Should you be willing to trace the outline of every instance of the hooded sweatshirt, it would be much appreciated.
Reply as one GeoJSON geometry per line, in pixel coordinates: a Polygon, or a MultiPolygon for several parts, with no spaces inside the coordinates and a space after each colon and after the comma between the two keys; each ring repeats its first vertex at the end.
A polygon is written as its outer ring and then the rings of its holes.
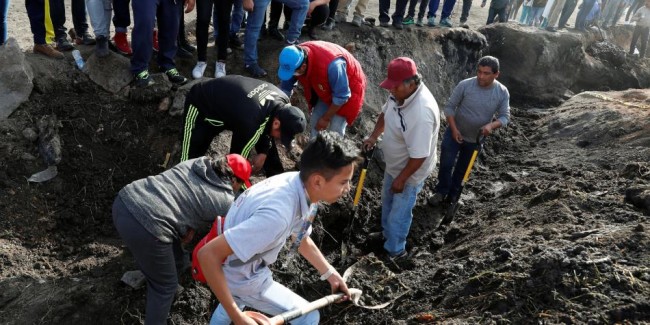
{"type": "Polygon", "coordinates": [[[210,157],[201,157],[183,162],[160,174],[135,181],[124,187],[118,194],[128,210],[145,229],[162,242],[169,243],[181,237],[190,229],[199,229],[208,228],[213,220],[220,215],[225,216],[234,199],[233,189],[229,179],[220,179],[210,165],[210,157]]]}

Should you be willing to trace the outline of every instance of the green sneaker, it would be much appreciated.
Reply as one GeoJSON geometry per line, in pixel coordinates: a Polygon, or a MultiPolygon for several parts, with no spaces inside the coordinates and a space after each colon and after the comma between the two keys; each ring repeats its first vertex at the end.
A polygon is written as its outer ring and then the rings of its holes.
{"type": "Polygon", "coordinates": [[[402,22],[403,25],[413,25],[415,23],[413,17],[412,17],[409,16],[405,18],[402,22]]]}
{"type": "Polygon", "coordinates": [[[139,88],[147,87],[148,86],[152,84],[153,84],[153,82],[147,69],[139,73],[135,74],[134,81],[134,85],[139,88]]]}
{"type": "Polygon", "coordinates": [[[187,78],[186,78],[179,73],[176,68],[172,68],[164,72],[170,81],[171,82],[176,85],[182,85],[186,83],[187,82],[187,78]]]}

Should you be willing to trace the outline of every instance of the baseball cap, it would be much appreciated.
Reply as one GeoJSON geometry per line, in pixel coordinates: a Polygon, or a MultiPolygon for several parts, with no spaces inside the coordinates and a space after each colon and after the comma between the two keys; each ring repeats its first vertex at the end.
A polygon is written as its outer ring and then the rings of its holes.
{"type": "Polygon", "coordinates": [[[303,112],[298,108],[290,105],[286,105],[279,108],[276,115],[280,122],[281,136],[281,143],[289,150],[291,149],[291,145],[295,135],[303,132],[306,128],[306,119],[303,112]]]}
{"type": "Polygon", "coordinates": [[[230,154],[226,156],[229,165],[232,170],[234,175],[238,178],[243,180],[247,188],[251,188],[250,177],[252,172],[252,168],[250,162],[245,158],[238,154],[230,154]]]}
{"type": "Polygon", "coordinates": [[[284,81],[288,80],[292,78],[294,74],[296,69],[300,67],[304,60],[305,54],[301,49],[294,45],[287,46],[280,52],[279,59],[279,64],[278,75],[279,79],[284,81]]]}
{"type": "Polygon", "coordinates": [[[407,57],[399,57],[394,59],[389,63],[388,67],[387,78],[381,82],[380,87],[387,89],[391,89],[397,86],[405,80],[417,75],[417,68],[414,61],[407,57]]]}

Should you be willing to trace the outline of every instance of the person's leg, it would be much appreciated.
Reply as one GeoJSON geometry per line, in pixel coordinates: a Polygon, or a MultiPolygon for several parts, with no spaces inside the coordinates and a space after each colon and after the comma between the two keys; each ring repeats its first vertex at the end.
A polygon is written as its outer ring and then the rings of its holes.
{"type": "Polygon", "coordinates": [[[474,149],[479,145],[475,143],[470,143],[465,141],[461,144],[459,149],[458,158],[456,162],[452,176],[452,181],[448,196],[453,201],[458,199],[459,194],[463,179],[470,161],[473,154],[474,149]]]}
{"type": "MultiPolygon", "coordinates": [[[[420,3],[418,13],[418,19],[421,20],[424,18],[428,6],[429,0],[420,0],[420,3]]],[[[471,0],[469,0],[470,2],[471,5],[471,0]]],[[[466,1],[468,0],[464,0],[466,1]]]]}
{"type": "Polygon", "coordinates": [[[268,178],[282,173],[285,171],[283,166],[279,155],[278,151],[283,149],[278,148],[275,141],[272,141],[272,145],[267,154],[263,167],[265,175],[268,178]]]}
{"type": "Polygon", "coordinates": [[[430,0],[429,5],[427,17],[430,18],[434,18],[436,17],[436,13],[438,9],[440,1],[441,0],[430,0]]]}
{"type": "MultiPolygon", "coordinates": [[[[292,310],[306,306],[309,302],[284,286],[274,281],[269,288],[259,294],[249,296],[239,297],[235,301],[240,301],[245,305],[271,315],[277,315],[287,311],[292,310]]],[[[318,325],[320,317],[319,312],[315,310],[290,321],[292,325],[318,325]]]]}
{"type": "Polygon", "coordinates": [[[86,5],[84,0],[71,0],[72,18],[73,24],[76,34],[81,37],[88,32],[88,25],[86,17],[86,5]]]}
{"type": "Polygon", "coordinates": [[[395,11],[392,16],[393,24],[402,24],[408,0],[396,0],[396,4],[395,11]]]}
{"type": "Polygon", "coordinates": [[[175,68],[174,58],[178,49],[177,41],[179,26],[179,7],[182,6],[180,1],[172,0],[160,0],[157,13],[159,52],[157,56],[158,64],[162,71],[167,71],[175,68]]]}
{"type": "Polygon", "coordinates": [[[501,22],[503,23],[508,21],[508,17],[507,8],[505,7],[497,10],[497,14],[499,18],[499,22],[501,22]]]}
{"type": "Polygon", "coordinates": [[[208,149],[214,137],[224,129],[215,122],[205,121],[205,116],[193,105],[189,103],[191,101],[187,97],[185,103],[185,108],[183,116],[182,137],[181,161],[185,161],[191,159],[204,156],[208,149]]]}
{"type": "Polygon", "coordinates": [[[593,6],[594,5],[596,0],[583,0],[582,5],[577,15],[576,20],[575,28],[578,29],[584,29],[586,28],[585,23],[586,18],[591,10],[592,10],[593,6]]]}
{"type": "Polygon", "coordinates": [[[549,15],[548,23],[547,27],[555,27],[557,26],[560,15],[561,12],[564,7],[565,0],[556,0],[556,1],[549,15]]]}
{"type": "Polygon", "coordinates": [[[270,6],[269,13],[269,17],[267,27],[269,30],[272,29],[279,29],[279,22],[282,15],[283,9],[284,6],[282,2],[276,0],[272,0],[270,6]]]}
{"type": "Polygon", "coordinates": [[[30,27],[33,37],[34,44],[39,45],[46,44],[45,36],[46,34],[45,23],[45,5],[43,0],[26,0],[25,3],[26,11],[29,19],[30,27]]]}
{"type": "Polygon", "coordinates": [[[168,316],[178,284],[178,278],[173,243],[164,243],[152,235],[133,217],[119,197],[114,201],[112,213],[114,224],[120,236],[134,257],[139,268],[146,278],[147,284],[145,319],[145,324],[166,324],[168,316]]]}
{"type": "Polygon", "coordinates": [[[444,0],[442,13],[441,14],[441,20],[447,20],[450,16],[452,12],[456,2],[456,0],[444,0]]]}
{"type": "Polygon", "coordinates": [[[318,6],[312,11],[311,18],[311,27],[317,26],[323,24],[331,14],[332,12],[329,7],[329,6],[325,4],[323,5],[318,6]]]}
{"type": "Polygon", "coordinates": [[[50,11],[50,15],[52,22],[54,30],[56,40],[67,39],[67,29],[65,26],[66,21],[65,10],[65,5],[63,0],[49,0],[50,11]]]}
{"type": "Polygon", "coordinates": [[[577,0],[567,0],[562,10],[562,11],[558,24],[558,28],[562,28],[566,27],[566,25],[570,17],[573,13],[577,4],[577,0]]]}
{"type": "MultiPolygon", "coordinates": [[[[310,130],[311,138],[315,138],[318,132],[315,127],[319,119],[325,114],[329,107],[327,104],[319,99],[317,103],[314,107],[311,114],[310,119],[310,130]]],[[[347,125],[346,119],[342,116],[338,115],[334,115],[331,120],[329,125],[328,130],[333,131],[338,133],[342,136],[344,136],[347,125]]]]}
{"type": "Polygon", "coordinates": [[[452,173],[457,156],[461,146],[452,138],[451,130],[448,128],[443,135],[441,146],[440,159],[440,164],[438,172],[438,181],[434,192],[447,196],[450,191],[452,183],[452,173]]]}
{"type": "Polygon", "coordinates": [[[384,171],[384,177],[382,182],[381,197],[381,217],[382,233],[385,239],[390,237],[388,236],[392,236],[390,227],[389,226],[390,217],[390,213],[392,209],[393,199],[393,191],[392,193],[391,188],[394,178],[384,171]]]}
{"type": "MultiPolygon", "coordinates": [[[[363,19],[365,16],[366,8],[367,10],[368,2],[370,0],[358,0],[358,1],[355,7],[354,16],[359,17],[363,19]]],[[[347,13],[347,8],[346,10],[346,15],[347,13]]]]}
{"type": "Polygon", "coordinates": [[[93,28],[94,34],[98,37],[100,36],[109,37],[109,31],[111,19],[112,10],[111,9],[111,0],[86,0],[86,5],[88,13],[93,28]]]}
{"type": "MultiPolygon", "coordinates": [[[[221,304],[219,304],[213,313],[211,318],[210,321],[209,325],[230,325],[232,322],[224,308],[221,304]]],[[[234,297],[237,305],[240,310],[243,310],[245,306],[244,304],[238,301],[238,299],[234,297]]]]}
{"type": "MultiPolygon", "coordinates": [[[[196,0],[196,12],[197,16],[196,21],[196,28],[197,52],[197,61],[202,62],[207,62],[207,50],[209,30],[210,17],[213,13],[213,6],[214,0],[196,0]]],[[[216,12],[216,5],[215,7],[215,20],[218,24],[220,21],[216,12]]],[[[214,29],[218,31],[218,28],[214,29]]]]}
{"type": "Polygon", "coordinates": [[[466,22],[469,16],[470,11],[472,3],[472,0],[463,0],[462,11],[460,19],[461,24],[462,23],[466,22]]]}
{"type": "Polygon", "coordinates": [[[285,34],[286,40],[289,43],[293,43],[297,41],[301,33],[301,30],[305,20],[309,6],[309,0],[281,0],[285,5],[292,9],[291,21],[288,29],[285,34]]]}
{"type": "Polygon", "coordinates": [[[227,58],[227,52],[229,36],[230,28],[230,19],[231,11],[233,4],[233,0],[216,0],[215,5],[217,6],[218,20],[218,30],[217,47],[218,51],[217,60],[224,63],[227,58]]]}
{"type": "Polygon", "coordinates": [[[8,36],[7,27],[7,19],[9,3],[9,0],[0,0],[0,45],[3,45],[6,41],[8,36]]]}
{"type": "Polygon", "coordinates": [[[496,14],[497,10],[492,7],[491,6],[488,10],[488,15],[486,23],[486,25],[492,24],[494,21],[496,14]]]}
{"type": "Polygon", "coordinates": [[[424,181],[417,184],[406,184],[402,193],[393,193],[392,205],[387,219],[388,235],[384,244],[384,248],[392,257],[401,253],[406,249],[406,239],[408,235],[413,215],[412,210],[415,205],[418,194],[422,188],[424,181]]]}
{"type": "Polygon", "coordinates": [[[113,24],[115,28],[115,32],[127,32],[127,27],[131,24],[129,6],[130,0],[113,0],[113,7],[114,13],[113,20],[113,24]]]}
{"type": "Polygon", "coordinates": [[[239,31],[240,30],[244,15],[242,0],[234,0],[233,5],[231,18],[230,35],[231,37],[236,35],[239,31]]]}
{"type": "Polygon", "coordinates": [[[244,61],[245,65],[257,64],[258,57],[257,54],[257,44],[265,13],[270,1],[271,0],[254,0],[254,10],[248,14],[246,30],[245,34],[244,61]]]}
{"type": "Polygon", "coordinates": [[[389,23],[390,19],[389,11],[390,9],[390,0],[379,0],[379,22],[385,24],[389,23]]]}
{"type": "Polygon", "coordinates": [[[642,27],[641,30],[639,39],[640,43],[639,51],[640,57],[640,58],[644,58],[645,56],[648,40],[649,42],[648,38],[650,33],[650,27],[642,27]]]}
{"type": "Polygon", "coordinates": [[[631,55],[634,54],[634,51],[636,47],[636,43],[638,42],[639,37],[641,33],[641,26],[635,26],[631,39],[629,54],[631,55]]]}
{"type": "Polygon", "coordinates": [[[149,62],[151,58],[153,49],[153,43],[152,34],[155,25],[156,9],[156,2],[153,0],[136,0],[131,3],[134,23],[132,33],[132,46],[133,54],[131,58],[131,72],[137,75],[142,72],[148,70],[149,62]]]}
{"type": "Polygon", "coordinates": [[[408,11],[406,15],[406,17],[414,18],[415,16],[415,9],[418,3],[418,0],[410,0],[408,3],[408,11]]]}

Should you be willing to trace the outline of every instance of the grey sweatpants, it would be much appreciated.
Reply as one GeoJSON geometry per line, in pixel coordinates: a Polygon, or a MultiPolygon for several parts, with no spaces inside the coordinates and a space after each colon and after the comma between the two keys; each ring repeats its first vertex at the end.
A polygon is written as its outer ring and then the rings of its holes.
{"type": "Polygon", "coordinates": [[[183,266],[184,254],[179,238],[172,243],[164,243],[149,233],[132,215],[118,196],[114,202],[112,210],[114,224],[121,237],[133,255],[139,268],[146,278],[147,282],[145,325],[162,325],[167,324],[167,319],[178,285],[179,268],[183,266]]]}

